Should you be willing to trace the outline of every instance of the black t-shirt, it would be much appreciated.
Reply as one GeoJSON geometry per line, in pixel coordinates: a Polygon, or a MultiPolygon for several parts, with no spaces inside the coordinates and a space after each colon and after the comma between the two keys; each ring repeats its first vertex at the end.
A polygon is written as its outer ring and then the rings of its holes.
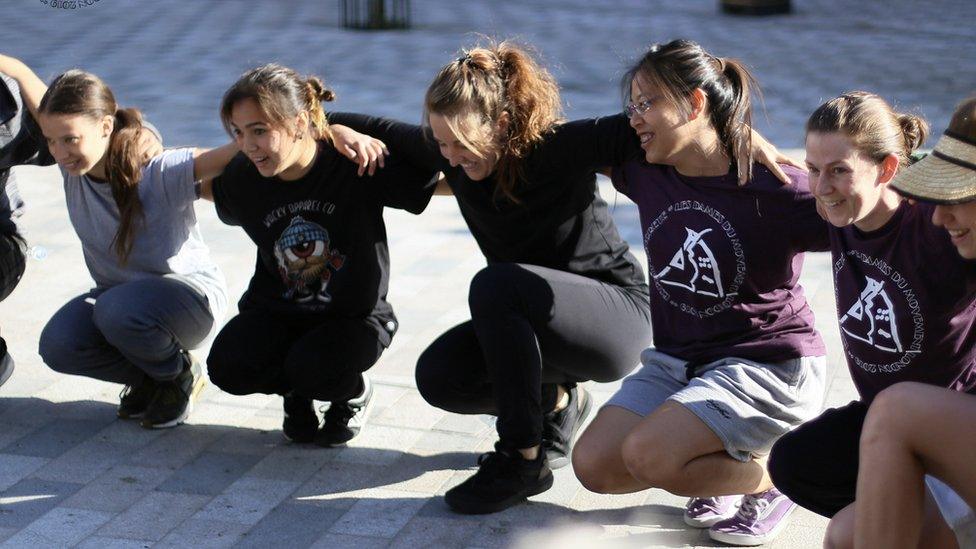
{"type": "Polygon", "coordinates": [[[425,209],[432,194],[432,172],[392,159],[373,177],[356,175],[356,165],[340,155],[331,145],[320,141],[317,158],[309,172],[299,180],[291,181],[263,177],[246,155],[238,154],[213,184],[214,201],[219,218],[227,224],[241,226],[257,246],[257,263],[255,273],[239,304],[241,310],[254,308],[289,314],[327,315],[349,318],[371,318],[391,333],[396,327],[391,305],[386,302],[389,274],[389,255],[382,207],[388,206],[418,213],[425,209]]]}
{"type": "Polygon", "coordinates": [[[559,125],[523,160],[515,191],[519,202],[515,203],[496,192],[496,181],[493,176],[481,181],[471,181],[460,167],[452,168],[440,154],[435,139],[420,126],[392,120],[347,113],[331,113],[330,122],[344,125],[382,140],[389,146],[392,156],[405,155],[409,161],[444,173],[458,203],[463,217],[489,263],[525,263],[566,271],[620,286],[631,287],[647,293],[647,285],[642,268],[620,236],[605,202],[599,195],[595,174],[599,168],[619,164],[638,155],[641,148],[624,115],[574,121],[559,125]]]}

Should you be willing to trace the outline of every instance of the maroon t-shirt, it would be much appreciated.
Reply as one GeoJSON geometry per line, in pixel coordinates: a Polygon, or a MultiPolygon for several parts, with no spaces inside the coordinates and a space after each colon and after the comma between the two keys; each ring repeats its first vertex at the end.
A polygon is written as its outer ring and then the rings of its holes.
{"type": "Polygon", "coordinates": [[[976,387],[976,334],[973,330],[976,295],[976,265],[961,258],[944,230],[931,224],[933,206],[903,202],[893,217],[880,229],[866,233],[853,226],[830,230],[834,281],[840,330],[851,375],[862,398],[870,400],[884,388],[901,381],[916,381],[964,391],[976,387]]]}
{"type": "Polygon", "coordinates": [[[638,205],[647,257],[654,346],[664,353],[696,363],[705,363],[725,357],[737,357],[766,362],[826,354],[823,341],[814,327],[814,316],[798,283],[804,251],[820,251],[830,248],[826,222],[819,217],[804,172],[784,165],[793,185],[784,185],[765,167],[755,165],[753,180],[743,188],[737,185],[735,173],[717,177],[684,177],[671,167],[631,161],[613,170],[614,185],[638,205]]]}

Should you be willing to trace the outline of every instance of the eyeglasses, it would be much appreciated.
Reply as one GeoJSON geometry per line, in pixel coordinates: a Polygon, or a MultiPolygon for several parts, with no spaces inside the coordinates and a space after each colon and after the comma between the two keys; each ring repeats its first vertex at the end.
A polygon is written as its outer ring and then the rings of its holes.
{"type": "Polygon", "coordinates": [[[637,115],[641,115],[648,111],[661,96],[658,96],[653,98],[642,101],[638,103],[632,103],[627,105],[624,109],[624,114],[630,118],[637,115]]]}

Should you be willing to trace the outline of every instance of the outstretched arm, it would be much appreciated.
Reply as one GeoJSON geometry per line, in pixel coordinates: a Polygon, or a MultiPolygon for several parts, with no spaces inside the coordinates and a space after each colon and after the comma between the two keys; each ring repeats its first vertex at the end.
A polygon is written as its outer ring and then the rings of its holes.
{"type": "Polygon", "coordinates": [[[330,128],[333,135],[333,145],[337,151],[359,166],[358,175],[362,176],[365,172],[370,176],[374,175],[377,167],[381,168],[385,165],[384,161],[389,152],[385,144],[380,140],[356,131],[344,125],[332,124],[330,128]]]}
{"type": "Polygon", "coordinates": [[[195,180],[211,180],[221,174],[226,166],[230,161],[239,151],[236,143],[232,142],[218,148],[212,149],[194,149],[194,168],[193,175],[195,180]]]}
{"type": "Polygon", "coordinates": [[[36,118],[38,107],[42,98],[47,90],[47,86],[28,66],[18,59],[6,55],[0,54],[0,71],[17,81],[25,104],[32,115],[36,118]]]}

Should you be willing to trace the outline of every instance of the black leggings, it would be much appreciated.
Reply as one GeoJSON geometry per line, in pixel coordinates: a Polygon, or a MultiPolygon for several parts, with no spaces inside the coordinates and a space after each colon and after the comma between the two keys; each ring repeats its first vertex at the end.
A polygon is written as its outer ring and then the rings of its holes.
{"type": "Polygon", "coordinates": [[[478,273],[471,282],[469,303],[472,319],[453,328],[434,341],[419,358],[416,372],[418,389],[428,403],[455,413],[498,415],[497,430],[503,445],[514,448],[527,448],[540,444],[544,412],[556,406],[556,385],[591,380],[607,382],[619,379],[636,367],[640,353],[650,342],[649,302],[644,288],[624,288],[570,273],[531,265],[501,263],[490,265],[478,273]]]}
{"type": "Polygon", "coordinates": [[[0,301],[8,297],[18,284],[26,268],[26,262],[24,246],[17,233],[0,233],[0,301]]]}
{"type": "Polygon", "coordinates": [[[325,319],[303,315],[282,315],[256,310],[245,310],[228,322],[216,337],[207,360],[209,375],[214,384],[228,393],[239,395],[258,393],[285,395],[289,392],[312,399],[333,402],[343,402],[358,395],[363,389],[360,374],[373,366],[389,343],[392,336],[374,319],[325,319]]]}
{"type": "Polygon", "coordinates": [[[864,402],[855,401],[843,407],[831,409],[780,438],[772,448],[768,464],[768,471],[775,486],[797,504],[825,517],[831,517],[842,509],[855,501],[859,458],[859,441],[868,407],[864,402]]]}

